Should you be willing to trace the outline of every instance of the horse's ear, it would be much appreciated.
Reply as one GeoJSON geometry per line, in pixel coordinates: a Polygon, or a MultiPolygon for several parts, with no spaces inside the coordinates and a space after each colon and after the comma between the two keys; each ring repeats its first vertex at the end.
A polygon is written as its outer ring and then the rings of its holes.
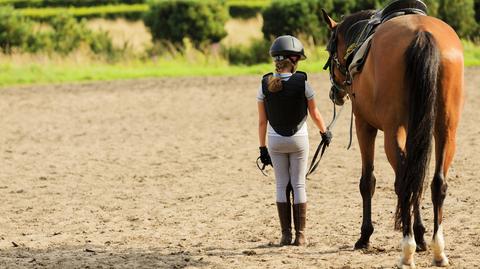
{"type": "Polygon", "coordinates": [[[337,24],[338,23],[334,21],[323,8],[322,11],[322,12],[324,20],[325,21],[327,25],[330,30],[334,30],[333,29],[337,24]]]}

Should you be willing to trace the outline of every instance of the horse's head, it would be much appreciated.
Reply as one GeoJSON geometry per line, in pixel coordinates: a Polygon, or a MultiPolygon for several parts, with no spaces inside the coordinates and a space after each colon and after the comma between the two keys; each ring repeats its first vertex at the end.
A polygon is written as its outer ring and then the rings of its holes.
{"type": "Polygon", "coordinates": [[[323,69],[329,69],[331,83],[332,87],[330,93],[330,98],[338,105],[343,105],[343,104],[347,98],[348,88],[351,84],[351,79],[348,70],[348,68],[345,57],[349,41],[346,34],[350,27],[357,22],[371,17],[374,12],[370,10],[358,12],[348,16],[346,16],[342,22],[338,23],[330,17],[326,11],[322,9],[323,17],[326,24],[330,31],[330,38],[327,46],[327,50],[329,53],[329,58],[323,69]]]}

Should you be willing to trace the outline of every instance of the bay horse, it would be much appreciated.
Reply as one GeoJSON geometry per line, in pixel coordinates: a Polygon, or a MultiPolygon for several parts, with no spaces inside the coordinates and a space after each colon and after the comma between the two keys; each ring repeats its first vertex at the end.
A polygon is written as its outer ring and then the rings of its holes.
{"type": "Polygon", "coordinates": [[[447,266],[449,262],[444,250],[445,246],[442,227],[443,205],[447,190],[447,172],[454,156],[456,144],[456,133],[464,100],[464,77],[463,48],[455,31],[443,21],[426,15],[410,14],[392,18],[378,25],[372,37],[369,50],[361,70],[354,75],[350,75],[345,57],[350,50],[345,41],[352,38],[346,34],[356,22],[372,18],[374,11],[361,11],[345,17],[340,23],[336,22],[322,9],[324,19],[332,35],[327,48],[330,58],[326,66],[330,68],[332,86],[346,91],[352,103],[357,137],[361,153],[362,171],[359,186],[363,203],[363,219],[361,227],[361,236],[355,244],[356,249],[368,248],[370,237],[374,230],[371,216],[372,206],[371,202],[375,191],[376,180],[374,174],[374,148],[377,131],[384,131],[384,146],[387,158],[395,173],[395,191],[398,198],[395,216],[395,227],[403,231],[403,239],[401,243],[402,254],[398,266],[402,268],[415,268],[413,255],[416,251],[424,251],[427,247],[424,238],[425,228],[422,222],[420,204],[433,141],[435,153],[435,169],[431,189],[434,218],[433,237],[431,245],[433,252],[433,264],[437,266],[447,266]]]}

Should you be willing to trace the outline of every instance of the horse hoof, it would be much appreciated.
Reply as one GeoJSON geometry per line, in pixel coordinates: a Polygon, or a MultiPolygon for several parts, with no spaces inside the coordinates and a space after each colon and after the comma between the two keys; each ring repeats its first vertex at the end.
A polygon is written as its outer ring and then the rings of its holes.
{"type": "Polygon", "coordinates": [[[369,243],[368,241],[366,242],[362,240],[358,240],[355,244],[354,249],[368,249],[369,247],[369,243]]]}
{"type": "Polygon", "coordinates": [[[417,243],[416,250],[416,252],[423,252],[427,250],[427,244],[424,242],[420,242],[422,243],[417,243]]]}
{"type": "Polygon", "coordinates": [[[449,266],[449,262],[447,257],[443,257],[441,260],[437,260],[433,259],[432,265],[434,266],[441,267],[445,267],[449,266]]]}
{"type": "Polygon", "coordinates": [[[412,261],[410,265],[407,265],[403,263],[403,259],[400,259],[400,260],[396,267],[399,269],[415,269],[416,267],[413,261],[412,261]]]}

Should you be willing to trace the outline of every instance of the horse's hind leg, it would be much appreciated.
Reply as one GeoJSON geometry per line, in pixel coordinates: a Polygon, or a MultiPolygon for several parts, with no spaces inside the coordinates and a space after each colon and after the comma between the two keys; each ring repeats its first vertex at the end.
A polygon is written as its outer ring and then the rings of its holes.
{"type": "Polygon", "coordinates": [[[443,205],[447,192],[447,186],[446,177],[448,169],[453,159],[455,148],[455,132],[456,126],[453,128],[445,126],[440,126],[435,134],[435,147],[436,163],[434,176],[431,185],[432,200],[434,211],[434,227],[432,245],[431,244],[434,257],[433,264],[437,266],[448,266],[448,259],[446,256],[444,251],[445,245],[443,234],[442,222],[443,216],[443,205]]]}
{"type": "MultiPolygon", "coordinates": [[[[406,132],[404,128],[396,127],[393,124],[393,127],[384,130],[385,136],[384,135],[385,143],[385,152],[389,162],[395,171],[395,191],[397,196],[400,195],[400,186],[401,174],[405,160],[405,151],[403,146],[405,143],[406,132]]],[[[401,243],[402,254],[398,266],[400,268],[415,268],[414,259],[414,255],[417,247],[413,229],[414,225],[412,225],[411,221],[414,216],[408,215],[404,221],[402,226],[403,234],[403,239],[401,243]]]]}
{"type": "Polygon", "coordinates": [[[426,230],[422,220],[420,207],[419,205],[415,207],[414,214],[414,221],[413,228],[415,240],[417,245],[416,250],[418,252],[422,251],[426,251],[427,247],[424,237],[425,231],[426,230]]]}
{"type": "Polygon", "coordinates": [[[447,173],[454,157],[456,145],[456,132],[460,118],[460,114],[463,104],[463,62],[453,60],[443,65],[442,72],[444,75],[441,79],[438,98],[437,96],[437,107],[434,133],[435,143],[435,171],[431,187],[432,200],[434,211],[434,223],[433,238],[431,246],[434,257],[433,264],[439,266],[448,266],[448,259],[444,253],[445,244],[442,225],[443,213],[443,205],[447,192],[447,173]]]}
{"type": "Polygon", "coordinates": [[[359,249],[368,248],[369,244],[369,240],[374,230],[371,218],[371,201],[375,191],[376,180],[373,174],[374,166],[374,147],[377,130],[364,121],[360,117],[356,117],[356,130],[362,157],[362,174],[359,185],[363,203],[363,219],[361,229],[361,237],[355,244],[355,249],[359,249]]]}

